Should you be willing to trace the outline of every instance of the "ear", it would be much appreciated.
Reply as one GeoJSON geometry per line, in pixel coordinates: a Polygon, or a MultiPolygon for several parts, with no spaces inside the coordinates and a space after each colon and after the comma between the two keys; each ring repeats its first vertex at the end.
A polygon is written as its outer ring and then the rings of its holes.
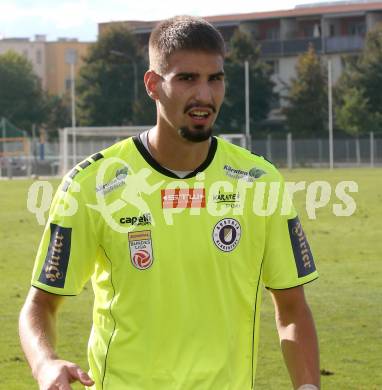
{"type": "Polygon", "coordinates": [[[148,70],[145,74],[144,77],[144,81],[147,93],[153,100],[155,100],[159,99],[158,86],[158,84],[161,79],[161,78],[156,72],[152,70],[148,70]]]}

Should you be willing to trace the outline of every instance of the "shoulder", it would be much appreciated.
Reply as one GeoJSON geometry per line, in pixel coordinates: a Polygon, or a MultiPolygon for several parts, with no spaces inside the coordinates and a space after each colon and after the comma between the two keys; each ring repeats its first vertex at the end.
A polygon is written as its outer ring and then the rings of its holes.
{"type": "Polygon", "coordinates": [[[218,145],[223,157],[227,162],[225,169],[237,171],[246,171],[249,175],[255,179],[258,179],[263,177],[267,179],[278,180],[282,180],[282,177],[279,171],[274,164],[262,156],[255,154],[244,148],[233,144],[221,138],[217,137],[218,145]]]}
{"type": "Polygon", "coordinates": [[[95,184],[97,180],[97,175],[101,172],[102,176],[107,176],[111,166],[123,166],[124,162],[123,157],[131,151],[132,138],[128,138],[117,143],[105,149],[95,153],[87,157],[75,166],[64,176],[62,181],[61,190],[65,192],[71,187],[76,184],[81,186],[81,191],[87,189],[87,187],[94,189],[95,184]]]}

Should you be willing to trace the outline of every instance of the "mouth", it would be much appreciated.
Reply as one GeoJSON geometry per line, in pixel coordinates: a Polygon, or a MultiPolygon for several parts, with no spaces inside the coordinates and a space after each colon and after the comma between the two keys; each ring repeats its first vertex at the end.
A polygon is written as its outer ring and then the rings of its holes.
{"type": "Polygon", "coordinates": [[[213,113],[211,109],[203,108],[194,108],[189,111],[188,110],[188,115],[192,120],[195,123],[199,124],[203,124],[207,123],[209,119],[212,115],[213,113]]]}

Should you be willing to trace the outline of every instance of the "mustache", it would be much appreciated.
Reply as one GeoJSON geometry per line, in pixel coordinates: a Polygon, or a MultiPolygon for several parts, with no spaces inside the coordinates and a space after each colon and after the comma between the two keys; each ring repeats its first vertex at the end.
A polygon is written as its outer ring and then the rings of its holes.
{"type": "Polygon", "coordinates": [[[184,113],[186,113],[192,109],[197,108],[207,108],[211,110],[212,110],[213,113],[217,113],[216,108],[214,105],[210,104],[201,104],[194,103],[187,105],[184,110],[184,113]]]}

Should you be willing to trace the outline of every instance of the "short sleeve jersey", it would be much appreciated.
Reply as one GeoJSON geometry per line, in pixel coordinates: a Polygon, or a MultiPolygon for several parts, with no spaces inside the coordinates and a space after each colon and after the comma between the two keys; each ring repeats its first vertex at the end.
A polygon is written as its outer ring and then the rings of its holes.
{"type": "Polygon", "coordinates": [[[94,291],[93,326],[89,342],[88,356],[91,374],[95,381],[94,389],[113,390],[125,389],[134,390],[248,390],[253,389],[259,333],[259,313],[261,298],[261,284],[273,289],[286,289],[304,284],[316,278],[317,274],[309,245],[295,211],[284,191],[284,182],[276,168],[264,159],[221,139],[213,137],[207,159],[198,169],[181,179],[155,162],[137,136],[123,141],[85,160],[66,175],[53,201],[48,222],[38,252],[32,279],[33,286],[58,295],[78,295],[90,277],[94,291]]]}

